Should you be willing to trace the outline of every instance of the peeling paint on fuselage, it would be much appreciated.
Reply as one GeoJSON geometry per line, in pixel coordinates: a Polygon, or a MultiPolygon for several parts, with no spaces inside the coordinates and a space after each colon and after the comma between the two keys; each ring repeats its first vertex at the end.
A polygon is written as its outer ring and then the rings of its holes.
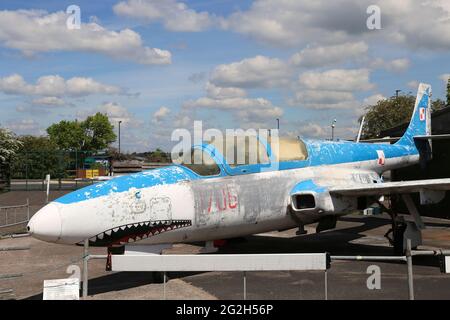
{"type": "MultiPolygon", "coordinates": [[[[62,236],[59,243],[77,243],[112,228],[149,221],[177,219],[193,221],[190,226],[155,235],[140,241],[150,243],[183,242],[208,240],[241,236],[249,234],[293,227],[303,218],[305,223],[317,221],[323,214],[316,213],[297,217],[297,222],[289,215],[290,193],[293,187],[300,182],[311,179],[314,183],[323,187],[378,182],[380,172],[418,162],[417,151],[406,146],[375,145],[346,143],[316,142],[306,140],[309,156],[307,160],[289,164],[290,169],[284,169],[280,163],[280,170],[237,175],[228,175],[226,165],[221,165],[221,175],[217,177],[200,177],[188,169],[178,166],[173,166],[120,177],[85,188],[59,198],[54,202],[62,214],[62,236]],[[382,165],[379,164],[377,150],[383,150],[386,158],[382,165]]],[[[334,212],[334,214],[342,214],[345,212],[334,212]]]]}

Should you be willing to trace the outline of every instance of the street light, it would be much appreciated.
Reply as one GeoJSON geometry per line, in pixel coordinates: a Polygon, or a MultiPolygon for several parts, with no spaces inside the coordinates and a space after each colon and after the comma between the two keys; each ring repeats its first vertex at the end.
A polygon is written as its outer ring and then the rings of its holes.
{"type": "Polygon", "coordinates": [[[334,131],[337,120],[335,119],[334,119],[331,125],[332,132],[331,141],[334,141],[334,131]]]}
{"type": "Polygon", "coordinates": [[[121,151],[121,135],[120,126],[122,122],[123,121],[118,121],[118,140],[119,138],[118,145],[118,151],[120,157],[121,151]]]}
{"type": "Polygon", "coordinates": [[[275,119],[277,120],[277,126],[278,132],[280,127],[280,122],[279,118],[275,119]]]}

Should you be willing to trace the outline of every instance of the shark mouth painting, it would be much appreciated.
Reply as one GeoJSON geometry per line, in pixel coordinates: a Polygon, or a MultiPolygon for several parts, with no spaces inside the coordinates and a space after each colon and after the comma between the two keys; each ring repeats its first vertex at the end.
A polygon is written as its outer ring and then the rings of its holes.
{"type": "MultiPolygon", "coordinates": [[[[117,245],[122,245],[134,242],[172,230],[190,226],[192,224],[191,220],[161,220],[159,221],[148,221],[137,223],[129,224],[107,230],[89,239],[89,245],[99,247],[117,245]]],[[[84,245],[81,241],[78,245],[84,245]]]]}

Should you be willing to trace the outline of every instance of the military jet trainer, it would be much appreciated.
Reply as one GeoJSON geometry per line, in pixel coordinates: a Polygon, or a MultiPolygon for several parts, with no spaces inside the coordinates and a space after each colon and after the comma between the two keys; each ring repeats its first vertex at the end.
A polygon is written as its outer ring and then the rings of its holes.
{"type": "MultiPolygon", "coordinates": [[[[29,233],[36,238],[53,243],[80,245],[88,238],[90,245],[107,247],[120,246],[136,242],[148,245],[184,243],[234,238],[275,230],[282,230],[318,222],[321,230],[334,228],[338,217],[366,207],[384,195],[419,193],[424,201],[433,202],[439,201],[450,187],[450,179],[421,180],[400,182],[383,182],[382,172],[416,164],[429,158],[431,150],[430,85],[420,84],[411,121],[403,137],[394,144],[280,138],[278,147],[274,149],[269,140],[257,139],[259,154],[256,162],[237,165],[220,153],[218,146],[207,142],[192,146],[194,156],[201,154],[201,164],[181,164],[119,177],[83,188],[63,196],[48,204],[34,215],[28,225],[29,233]]],[[[394,235],[399,239],[403,237],[397,217],[393,214],[394,235]]],[[[410,201],[406,201],[417,225],[421,226],[421,220],[410,201]]]]}

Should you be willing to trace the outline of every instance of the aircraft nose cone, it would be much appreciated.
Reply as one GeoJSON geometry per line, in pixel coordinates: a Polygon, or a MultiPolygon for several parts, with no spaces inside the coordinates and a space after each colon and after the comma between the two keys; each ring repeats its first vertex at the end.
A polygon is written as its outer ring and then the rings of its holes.
{"type": "Polygon", "coordinates": [[[60,214],[57,205],[50,203],[45,206],[41,209],[33,216],[28,224],[27,229],[30,234],[34,237],[41,240],[49,242],[55,242],[60,239],[62,228],[62,224],[60,214]]]}

